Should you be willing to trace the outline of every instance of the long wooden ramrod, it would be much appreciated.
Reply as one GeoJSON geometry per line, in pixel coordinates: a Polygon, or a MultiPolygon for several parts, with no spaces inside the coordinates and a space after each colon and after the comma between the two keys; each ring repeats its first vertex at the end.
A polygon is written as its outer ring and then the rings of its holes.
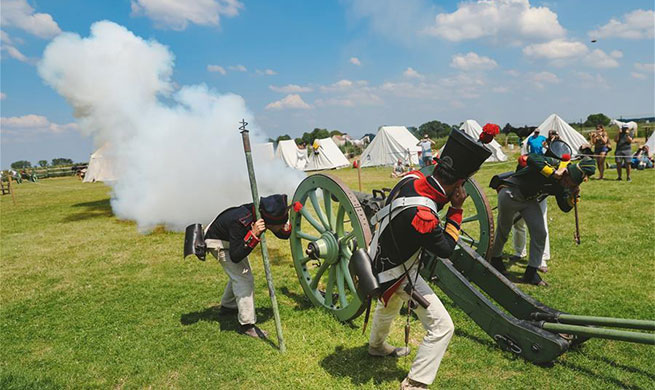
{"type": "Polygon", "coordinates": [[[574,204],[575,222],[575,228],[574,239],[577,245],[580,245],[581,241],[580,239],[579,226],[578,205],[578,201],[577,196],[574,200],[574,204]]]}
{"type": "MultiPolygon", "coordinates": [[[[260,243],[267,284],[273,312],[279,348],[280,352],[285,352],[286,349],[283,336],[277,301],[274,288],[273,278],[271,273],[266,241],[264,232],[260,237],[260,243]]],[[[249,132],[246,128],[248,123],[242,120],[239,129],[241,131],[249,178],[256,218],[256,220],[260,220],[259,202],[259,198],[252,159],[251,148],[249,137],[249,132]]]]}

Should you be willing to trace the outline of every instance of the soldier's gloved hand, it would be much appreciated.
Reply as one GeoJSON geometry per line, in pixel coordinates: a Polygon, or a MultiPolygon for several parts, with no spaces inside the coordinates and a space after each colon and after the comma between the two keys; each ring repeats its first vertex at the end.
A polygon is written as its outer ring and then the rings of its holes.
{"type": "Polygon", "coordinates": [[[266,226],[264,220],[260,218],[260,219],[253,223],[251,229],[253,234],[257,237],[258,237],[266,230],[266,226]]]}
{"type": "Polygon", "coordinates": [[[459,185],[453,192],[450,196],[450,198],[451,206],[455,208],[461,208],[467,196],[468,196],[463,186],[459,185]]]}

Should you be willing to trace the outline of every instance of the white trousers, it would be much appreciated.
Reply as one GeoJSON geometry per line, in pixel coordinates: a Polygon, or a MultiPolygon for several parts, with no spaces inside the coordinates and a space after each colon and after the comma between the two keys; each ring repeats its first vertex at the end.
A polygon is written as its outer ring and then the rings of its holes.
{"type": "MultiPolygon", "coordinates": [[[[409,379],[429,385],[434,381],[441,361],[454,332],[454,326],[450,316],[444,306],[425,281],[419,276],[415,285],[415,290],[425,298],[430,304],[427,309],[420,306],[414,310],[421,322],[426,332],[408,374],[409,379]]],[[[373,317],[369,345],[374,348],[381,348],[389,333],[392,322],[399,313],[403,303],[410,299],[409,295],[403,291],[406,281],[391,297],[386,307],[378,300],[373,317]]]]}
{"type": "Polygon", "coordinates": [[[250,265],[247,257],[236,263],[232,262],[228,249],[219,248],[213,249],[209,250],[218,260],[223,269],[228,276],[228,281],[221,300],[221,306],[227,308],[238,309],[238,320],[241,325],[252,324],[256,324],[256,318],[254,300],[254,279],[250,265]]]}
{"type": "MultiPolygon", "coordinates": [[[[524,219],[520,218],[512,227],[513,246],[514,250],[514,256],[521,257],[525,257],[527,254],[527,227],[524,219]]],[[[546,240],[544,250],[544,252],[540,266],[547,267],[547,260],[550,260],[550,251],[549,238],[547,214],[547,199],[543,199],[539,204],[543,214],[546,231],[546,240]]]]}

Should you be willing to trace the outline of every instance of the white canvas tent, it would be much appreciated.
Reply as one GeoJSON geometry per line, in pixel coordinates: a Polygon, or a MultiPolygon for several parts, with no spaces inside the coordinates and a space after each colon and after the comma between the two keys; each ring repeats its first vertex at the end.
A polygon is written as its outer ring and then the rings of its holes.
{"type": "Polygon", "coordinates": [[[655,153],[655,132],[653,132],[650,136],[646,142],[647,147],[648,145],[649,151],[649,157],[652,157],[655,153]]]}
{"type": "Polygon", "coordinates": [[[276,152],[275,157],[281,160],[288,166],[295,169],[303,170],[307,164],[307,149],[302,149],[297,147],[295,141],[291,140],[280,140],[278,144],[276,152]]]}
{"type": "Polygon", "coordinates": [[[407,128],[403,126],[381,126],[378,130],[377,134],[362,154],[360,158],[363,167],[387,165],[393,165],[400,159],[405,164],[416,165],[419,163],[418,158],[418,153],[421,149],[417,145],[419,141],[415,136],[411,134],[407,128]]]}
{"type": "Polygon", "coordinates": [[[255,160],[262,162],[271,161],[275,159],[274,146],[272,142],[265,143],[259,144],[254,144],[252,152],[255,160]]]}
{"type": "Polygon", "coordinates": [[[114,181],[118,178],[115,169],[109,156],[110,152],[110,148],[109,144],[105,144],[94,152],[90,157],[89,165],[85,174],[83,182],[110,181],[114,181]]]}
{"type": "Polygon", "coordinates": [[[331,169],[336,169],[346,167],[350,165],[349,161],[343,154],[331,138],[316,139],[314,142],[319,147],[315,150],[311,146],[307,164],[304,169],[306,171],[322,170],[331,169]]]}
{"type": "MultiPolygon", "coordinates": [[[[497,141],[493,140],[489,144],[485,145],[492,151],[492,155],[484,162],[502,162],[507,161],[507,157],[502,150],[501,145],[497,141]]],[[[459,129],[470,136],[475,140],[478,140],[480,135],[482,132],[482,128],[477,121],[473,120],[466,120],[459,129]]],[[[439,152],[443,151],[443,146],[439,152]]]]}
{"type": "MultiPolygon", "coordinates": [[[[588,143],[586,139],[566,122],[556,114],[552,114],[538,127],[540,134],[547,138],[549,130],[556,130],[562,140],[570,146],[574,154],[576,153],[581,145],[588,143]]],[[[522,148],[522,153],[527,153],[527,138],[523,141],[522,148]]]]}

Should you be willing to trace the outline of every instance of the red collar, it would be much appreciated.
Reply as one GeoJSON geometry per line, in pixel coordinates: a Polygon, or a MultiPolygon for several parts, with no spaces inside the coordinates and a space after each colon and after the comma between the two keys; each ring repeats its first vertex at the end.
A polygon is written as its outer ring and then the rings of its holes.
{"type": "Polygon", "coordinates": [[[435,179],[430,176],[423,176],[423,177],[414,181],[414,188],[419,195],[427,197],[439,204],[443,205],[449,201],[446,195],[440,189],[438,184],[435,179]]]}

